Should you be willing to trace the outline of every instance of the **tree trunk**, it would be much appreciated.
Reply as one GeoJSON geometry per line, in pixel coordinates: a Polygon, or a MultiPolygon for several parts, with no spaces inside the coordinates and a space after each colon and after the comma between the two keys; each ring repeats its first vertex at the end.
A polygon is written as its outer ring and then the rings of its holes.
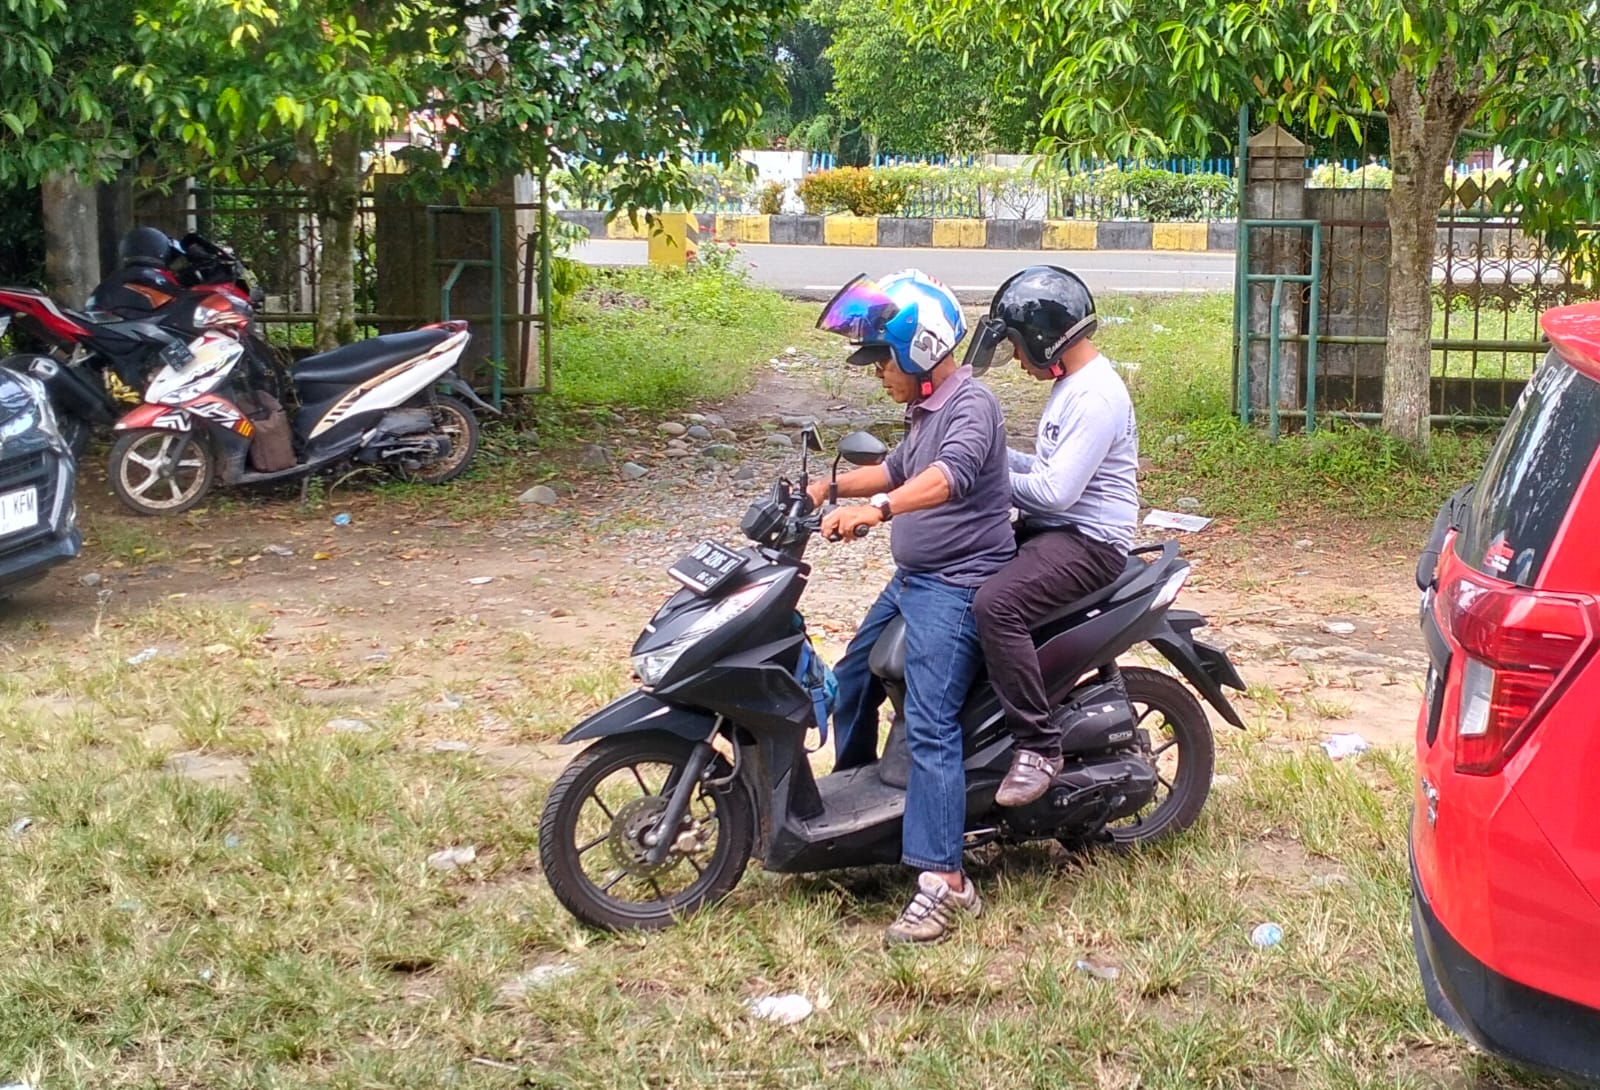
{"type": "Polygon", "coordinates": [[[1432,292],[1431,283],[1439,198],[1417,173],[1432,167],[1420,165],[1414,152],[1393,147],[1395,167],[1388,212],[1391,237],[1386,348],[1383,391],[1383,426],[1391,435],[1424,449],[1429,439],[1431,366],[1432,292]]]}
{"type": "Polygon", "coordinates": [[[1391,237],[1384,391],[1383,424],[1386,431],[1424,451],[1429,443],[1432,346],[1432,274],[1439,214],[1446,190],[1445,172],[1460,132],[1475,109],[1481,75],[1474,73],[1459,87],[1454,63],[1441,62],[1421,91],[1416,75],[1401,69],[1390,82],[1389,122],[1393,171],[1387,206],[1391,237]]]}
{"type": "Polygon", "coordinates": [[[55,174],[45,178],[41,186],[46,254],[46,274],[53,296],[70,307],[82,307],[100,280],[100,245],[98,225],[98,197],[94,184],[81,182],[69,174],[55,174]]]}
{"type": "Polygon", "coordinates": [[[318,223],[319,248],[315,335],[315,348],[322,352],[357,339],[355,293],[355,229],[361,193],[360,133],[343,131],[334,136],[326,156],[316,164],[308,195],[318,223]]]}

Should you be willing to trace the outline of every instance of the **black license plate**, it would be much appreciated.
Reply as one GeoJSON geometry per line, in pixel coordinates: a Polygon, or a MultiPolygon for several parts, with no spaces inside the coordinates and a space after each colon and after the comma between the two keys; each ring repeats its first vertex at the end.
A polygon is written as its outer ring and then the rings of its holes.
{"type": "Polygon", "coordinates": [[[714,542],[704,541],[674,563],[669,569],[669,574],[684,586],[699,595],[711,594],[735,575],[744,564],[746,558],[714,542]]]}

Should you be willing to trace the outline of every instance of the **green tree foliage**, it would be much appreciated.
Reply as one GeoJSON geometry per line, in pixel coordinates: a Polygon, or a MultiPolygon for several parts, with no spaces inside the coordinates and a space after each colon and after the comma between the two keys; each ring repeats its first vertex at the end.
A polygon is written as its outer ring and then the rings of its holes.
{"type": "Polygon", "coordinates": [[[354,331],[354,219],[372,148],[416,119],[433,137],[431,145],[409,149],[410,170],[417,181],[471,192],[517,171],[587,161],[614,170],[613,201],[632,209],[682,203],[694,190],[681,153],[696,148],[732,151],[752,127],[773,77],[765,58],[779,22],[794,15],[794,0],[520,0],[467,3],[421,0],[375,3],[353,0],[139,0],[137,37],[142,56],[120,72],[150,103],[161,130],[190,148],[195,169],[225,171],[266,153],[293,155],[321,226],[319,346],[349,340],[354,331]]]}
{"type": "Polygon", "coordinates": [[[1392,249],[1384,423],[1390,432],[1420,446],[1427,443],[1431,336],[1430,278],[1437,213],[1444,199],[1446,169],[1466,127],[1483,130],[1533,164],[1516,188],[1530,223],[1560,233],[1598,212],[1596,133],[1600,126],[1593,62],[1592,5],[1579,0],[1273,0],[939,0],[901,0],[904,23],[946,43],[999,32],[1042,77],[1048,102],[1043,149],[1062,155],[1142,155],[1211,148],[1224,119],[1242,104],[1325,137],[1342,128],[1359,141],[1368,111],[1385,114],[1394,173],[1389,203],[1392,249]]]}
{"type": "Polygon", "coordinates": [[[1035,141],[1040,110],[1035,81],[1023,81],[1013,52],[986,29],[962,46],[919,35],[915,16],[906,25],[896,19],[892,0],[834,0],[813,4],[812,14],[832,31],[827,56],[832,65],[833,89],[828,98],[842,116],[857,118],[885,151],[969,153],[1024,150],[1035,141]]]}
{"type": "Polygon", "coordinates": [[[296,163],[320,229],[318,348],[326,348],[355,338],[354,228],[364,175],[362,153],[396,128],[419,99],[416,77],[429,63],[435,31],[428,7],[329,0],[140,0],[135,32],[142,59],[118,73],[147,98],[162,133],[190,149],[195,169],[219,174],[272,151],[288,152],[296,163]]]}
{"type": "Polygon", "coordinates": [[[110,178],[137,146],[133,134],[140,123],[137,96],[107,78],[111,68],[128,54],[132,25],[133,0],[0,0],[0,159],[0,185],[16,183],[32,187],[51,174],[68,174],[91,180],[110,178]]]}

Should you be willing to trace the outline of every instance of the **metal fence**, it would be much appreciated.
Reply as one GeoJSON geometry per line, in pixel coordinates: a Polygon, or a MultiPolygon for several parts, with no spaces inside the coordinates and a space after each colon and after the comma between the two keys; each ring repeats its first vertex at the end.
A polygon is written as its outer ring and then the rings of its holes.
{"type": "MultiPolygon", "coordinates": [[[[359,333],[363,338],[448,318],[466,319],[473,325],[471,380],[497,397],[505,390],[548,389],[551,360],[543,300],[549,297],[547,240],[540,233],[542,203],[535,201],[472,207],[430,205],[387,197],[380,191],[362,195],[355,225],[355,298],[359,333]]],[[[265,338],[299,356],[311,350],[320,293],[320,230],[304,192],[288,184],[248,188],[194,187],[190,203],[195,230],[235,248],[261,286],[266,299],[257,316],[265,338]]]]}
{"type": "MultiPolygon", "coordinates": [[[[1306,188],[1305,220],[1255,220],[1240,234],[1241,275],[1254,281],[1237,308],[1244,341],[1256,345],[1254,352],[1236,342],[1241,361],[1252,355],[1278,381],[1270,399],[1275,418],[1377,420],[1383,410],[1389,281],[1390,233],[1383,191],[1306,188]],[[1263,273],[1263,247],[1282,246],[1290,236],[1299,258],[1276,265],[1281,274],[1263,273]],[[1277,281],[1280,303],[1264,323],[1260,295],[1277,281]],[[1272,329],[1279,331],[1271,353],[1291,362],[1283,369],[1261,358],[1261,343],[1272,340],[1272,329]],[[1277,394],[1286,388],[1293,407],[1281,405],[1277,394]],[[1283,269],[1296,267],[1304,276],[1281,275],[1283,269]]],[[[1448,198],[1438,221],[1430,279],[1433,297],[1431,415],[1440,424],[1492,424],[1505,417],[1548,348],[1537,324],[1541,311],[1586,297],[1589,289],[1569,276],[1564,258],[1521,230],[1517,220],[1491,213],[1494,195],[1464,163],[1451,170],[1448,198]]],[[[1241,413],[1249,415],[1241,388],[1241,413]]]]}

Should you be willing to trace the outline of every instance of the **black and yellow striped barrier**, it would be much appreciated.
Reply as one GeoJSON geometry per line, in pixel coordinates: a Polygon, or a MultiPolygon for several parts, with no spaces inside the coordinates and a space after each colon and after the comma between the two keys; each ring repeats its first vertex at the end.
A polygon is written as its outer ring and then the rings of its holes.
{"type": "MultiPolygon", "coordinates": [[[[1112,250],[1234,251],[1236,228],[1234,221],[1204,223],[1180,222],[980,219],[783,215],[703,214],[696,215],[702,239],[708,232],[721,241],[751,244],[917,248],[1068,251],[1112,250]]],[[[636,225],[622,214],[607,223],[603,211],[563,211],[560,218],[585,227],[593,238],[648,239],[651,227],[642,213],[636,225]]]]}

